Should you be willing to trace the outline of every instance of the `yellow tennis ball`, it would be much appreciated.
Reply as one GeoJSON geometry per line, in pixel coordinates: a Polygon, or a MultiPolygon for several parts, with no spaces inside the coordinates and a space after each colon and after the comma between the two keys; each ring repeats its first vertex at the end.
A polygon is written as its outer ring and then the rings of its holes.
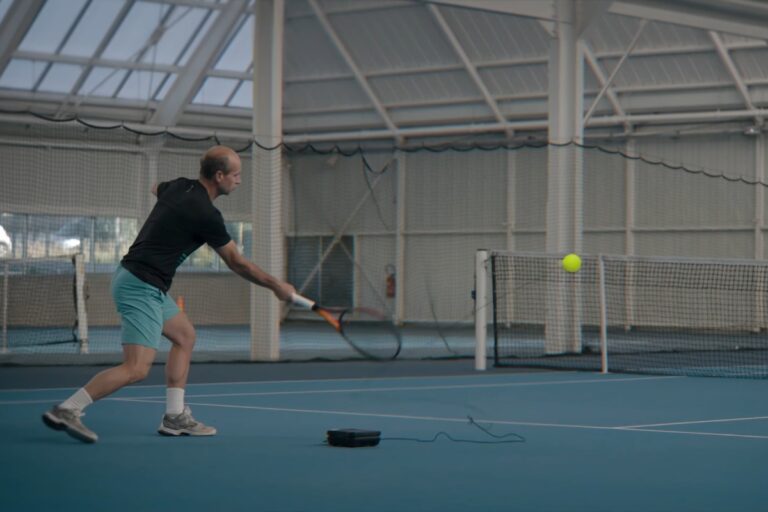
{"type": "Polygon", "coordinates": [[[571,253],[562,258],[562,266],[565,271],[570,272],[576,272],[580,270],[581,266],[581,258],[577,254],[571,253]]]}

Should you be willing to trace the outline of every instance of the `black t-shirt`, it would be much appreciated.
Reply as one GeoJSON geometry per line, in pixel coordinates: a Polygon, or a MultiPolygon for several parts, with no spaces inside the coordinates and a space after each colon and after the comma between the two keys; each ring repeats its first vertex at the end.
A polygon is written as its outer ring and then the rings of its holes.
{"type": "Polygon", "coordinates": [[[158,200],[128,252],[122,260],[122,265],[140,279],[166,292],[169,290],[177,267],[190,255],[204,243],[216,248],[226,245],[231,239],[225,227],[223,218],[219,210],[214,207],[206,190],[199,181],[182,178],[158,184],[157,191],[158,200]]]}

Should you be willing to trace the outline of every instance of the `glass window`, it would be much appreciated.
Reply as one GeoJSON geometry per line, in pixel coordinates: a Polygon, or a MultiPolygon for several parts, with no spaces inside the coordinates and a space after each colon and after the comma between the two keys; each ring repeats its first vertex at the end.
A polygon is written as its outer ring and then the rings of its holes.
{"type": "Polygon", "coordinates": [[[233,79],[213,77],[209,77],[205,81],[193,101],[193,103],[215,105],[223,106],[227,101],[237,85],[238,81],[233,79]]]}
{"type": "Polygon", "coordinates": [[[252,108],[253,102],[253,81],[243,81],[228,105],[234,107],[248,108],[248,109],[252,108]]]}
{"type": "Polygon", "coordinates": [[[19,59],[13,59],[7,66],[0,80],[0,87],[17,89],[32,90],[40,76],[47,66],[47,62],[19,59]]]}
{"type": "Polygon", "coordinates": [[[39,91],[69,93],[80,76],[82,72],[82,67],[78,65],[58,63],[54,63],[45,76],[38,88],[39,91]]]}
{"type": "MultiPolygon", "coordinates": [[[[133,218],[37,215],[1,213],[0,222],[12,242],[11,258],[29,259],[71,255],[79,253],[83,253],[87,272],[111,272],[128,249],[138,233],[138,220],[133,218]]],[[[0,243],[4,240],[0,232],[0,243]]]]}
{"type": "Polygon", "coordinates": [[[19,50],[51,53],[55,53],[85,4],[85,0],[47,0],[19,46],[19,50]]]}
{"type": "Polygon", "coordinates": [[[165,73],[133,70],[125,83],[116,96],[125,99],[130,99],[147,100],[155,97],[155,93],[162,84],[167,74],[165,73]]]}
{"type": "Polygon", "coordinates": [[[104,59],[127,60],[133,60],[137,58],[140,50],[147,44],[149,38],[160,23],[169,6],[152,2],[137,2],[132,7],[102,55],[104,59]]]}
{"type": "Polygon", "coordinates": [[[127,71],[122,69],[99,67],[95,67],[90,73],[80,89],[79,94],[85,96],[92,95],[96,96],[111,97],[113,96],[125,77],[127,71]]]}
{"type": "Polygon", "coordinates": [[[174,83],[177,75],[175,74],[169,74],[160,87],[155,96],[155,100],[162,101],[174,83]]]}
{"type": "Polygon", "coordinates": [[[252,15],[248,15],[244,23],[240,26],[240,30],[231,40],[216,64],[215,69],[219,70],[238,71],[245,72],[251,64],[252,59],[254,34],[254,20],[252,15]]]}
{"type": "Polygon", "coordinates": [[[2,22],[5,15],[13,1],[14,0],[0,0],[0,23],[2,22]]]}
{"type": "Polygon", "coordinates": [[[163,35],[156,45],[148,50],[141,61],[149,63],[173,64],[177,61],[188,42],[194,36],[198,26],[202,23],[209,10],[206,9],[187,7],[180,7],[175,9],[167,23],[167,28],[163,35]]]}
{"type": "Polygon", "coordinates": [[[88,57],[93,56],[100,43],[124,4],[124,0],[98,0],[91,3],[72,34],[60,52],[65,55],[88,57]]]}
{"type": "Polygon", "coordinates": [[[182,66],[186,65],[189,59],[194,53],[203,37],[207,34],[213,22],[218,17],[218,11],[208,13],[202,26],[196,29],[194,37],[191,43],[184,52],[179,61],[178,65],[182,66]]]}

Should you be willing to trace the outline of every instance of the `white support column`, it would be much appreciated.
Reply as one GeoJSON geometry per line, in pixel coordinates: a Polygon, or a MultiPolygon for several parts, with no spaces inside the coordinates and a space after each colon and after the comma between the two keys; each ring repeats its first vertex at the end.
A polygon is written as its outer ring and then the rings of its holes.
{"type": "MultiPolygon", "coordinates": [[[[579,51],[574,28],[574,2],[570,0],[556,0],[557,19],[553,38],[550,45],[549,76],[549,139],[551,143],[562,144],[583,141],[583,57],[579,51]]],[[[551,253],[582,252],[582,157],[580,148],[572,146],[560,147],[550,145],[549,150],[546,222],[546,251],[551,253]]],[[[567,289],[561,285],[553,285],[547,291],[546,352],[552,354],[581,351],[580,318],[572,300],[578,289],[567,289]]]]}
{"type": "MultiPolygon", "coordinates": [[[[765,260],[765,254],[765,186],[758,184],[755,188],[755,209],[754,232],[754,239],[755,249],[754,256],[756,260],[765,260]]],[[[762,183],[766,182],[766,142],[767,135],[764,132],[755,138],[755,180],[762,183]]]]}
{"type": "MultiPolygon", "coordinates": [[[[636,256],[635,226],[636,202],[636,178],[637,160],[629,158],[624,159],[625,165],[625,256],[636,256]]],[[[634,289],[632,285],[634,282],[633,267],[628,264],[625,274],[625,279],[628,284],[624,287],[625,299],[625,323],[624,330],[629,331],[634,324],[634,289]]],[[[625,150],[626,154],[633,156],[637,154],[636,143],[636,139],[630,137],[626,142],[625,150]]]]}
{"type": "MultiPolygon", "coordinates": [[[[254,84],[253,111],[253,135],[262,146],[271,147],[278,145],[282,140],[284,0],[255,0],[254,56],[253,75],[254,84]]],[[[282,195],[283,160],[282,149],[266,150],[254,145],[252,163],[252,221],[254,237],[252,258],[254,262],[271,275],[283,279],[285,254],[282,212],[282,195]]],[[[251,359],[274,361],[280,359],[280,302],[269,291],[253,285],[251,289],[251,359]]]]}
{"type": "MultiPolygon", "coordinates": [[[[765,185],[756,185],[755,190],[754,248],[754,260],[761,261],[765,259],[765,185]]],[[[759,277],[755,300],[755,332],[768,328],[768,318],[766,318],[766,285],[765,281],[768,276],[764,275],[764,269],[759,277]]],[[[755,180],[761,183],[766,183],[766,164],[766,134],[762,133],[755,138],[755,180]]]]}
{"type": "Polygon", "coordinates": [[[396,240],[395,244],[396,248],[395,291],[396,289],[394,320],[397,325],[402,325],[405,314],[405,279],[406,223],[406,198],[407,154],[403,152],[398,152],[396,159],[397,165],[397,193],[396,204],[397,206],[396,217],[397,224],[396,229],[396,240]]]}
{"type": "Polygon", "coordinates": [[[9,292],[9,266],[6,262],[2,267],[3,273],[3,278],[2,293],[1,297],[2,301],[0,312],[2,316],[2,323],[0,353],[8,353],[8,314],[9,292]]]}
{"type": "Polygon", "coordinates": [[[518,152],[513,150],[507,150],[506,155],[507,184],[506,191],[506,249],[511,252],[515,250],[515,226],[516,222],[515,207],[515,202],[517,167],[517,156],[518,152]]]}

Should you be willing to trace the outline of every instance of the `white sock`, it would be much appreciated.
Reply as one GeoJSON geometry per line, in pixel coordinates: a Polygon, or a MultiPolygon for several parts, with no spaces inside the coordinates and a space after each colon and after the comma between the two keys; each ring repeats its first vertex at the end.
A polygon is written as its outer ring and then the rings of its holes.
{"type": "Polygon", "coordinates": [[[59,405],[60,408],[83,411],[88,405],[94,403],[91,397],[85,389],[86,388],[80,388],[79,390],[66,400],[59,405]]]}
{"type": "Polygon", "coordinates": [[[184,396],[185,392],[184,388],[166,388],[166,415],[177,415],[182,413],[184,408],[184,396]]]}

